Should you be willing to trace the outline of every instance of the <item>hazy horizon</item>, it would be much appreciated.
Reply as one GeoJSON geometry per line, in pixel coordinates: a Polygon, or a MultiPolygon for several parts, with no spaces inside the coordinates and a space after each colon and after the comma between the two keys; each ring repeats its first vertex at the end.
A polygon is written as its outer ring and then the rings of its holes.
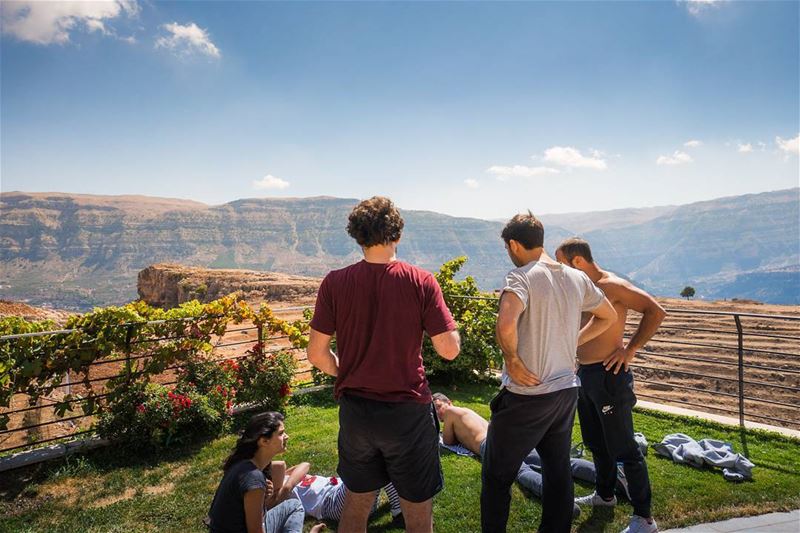
{"type": "MultiPolygon", "coordinates": [[[[339,196],[323,195],[295,196],[254,196],[238,198],[221,203],[209,203],[188,198],[157,196],[146,194],[129,193],[111,194],[82,193],[67,191],[30,191],[14,190],[12,191],[0,191],[0,194],[54,194],[75,195],[99,197],[143,197],[155,199],[170,200],[185,202],[195,202],[211,207],[216,207],[243,200],[283,200],[321,198],[328,198],[342,200],[351,200],[357,202],[365,198],[351,198],[339,196]]],[[[682,204],[663,204],[640,206],[629,206],[610,209],[583,211],[547,212],[534,213],[535,215],[545,217],[569,215],[576,215],[617,211],[666,208],[718,200],[738,196],[746,196],[764,194],[773,192],[797,190],[800,198],[800,186],[781,189],[768,190],[745,193],[738,195],[730,195],[700,199],[682,204]]],[[[512,212],[503,218],[487,218],[464,215],[452,215],[448,213],[426,209],[409,208],[397,203],[398,208],[405,210],[431,212],[461,218],[470,218],[489,221],[502,221],[511,217],[517,212],[512,212]]]]}

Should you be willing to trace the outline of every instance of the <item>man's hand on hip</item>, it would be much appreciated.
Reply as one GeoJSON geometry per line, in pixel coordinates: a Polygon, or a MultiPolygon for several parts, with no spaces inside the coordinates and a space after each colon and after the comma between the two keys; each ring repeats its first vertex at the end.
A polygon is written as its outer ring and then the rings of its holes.
{"type": "Polygon", "coordinates": [[[527,368],[519,358],[514,358],[506,361],[506,371],[511,378],[516,384],[524,386],[532,386],[539,385],[541,382],[539,378],[527,368]]]}
{"type": "Polygon", "coordinates": [[[622,367],[626,373],[628,371],[629,365],[635,355],[635,350],[630,350],[624,347],[618,347],[611,355],[604,359],[603,364],[606,371],[612,371],[616,376],[622,367]]]}

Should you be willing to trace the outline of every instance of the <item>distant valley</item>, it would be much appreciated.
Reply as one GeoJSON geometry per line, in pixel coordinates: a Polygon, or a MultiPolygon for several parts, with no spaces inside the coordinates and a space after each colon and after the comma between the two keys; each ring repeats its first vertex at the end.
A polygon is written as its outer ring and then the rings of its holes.
{"type": "MultiPolygon", "coordinates": [[[[344,230],[348,213],[357,200],[325,197],[245,199],[218,206],[183,200],[132,196],[111,197],[57,193],[0,193],[0,298],[81,311],[96,305],[118,304],[136,298],[136,275],[144,268],[160,261],[215,268],[239,268],[320,277],[331,269],[347,265],[360,257],[358,248],[344,230]]],[[[547,250],[552,251],[566,237],[579,234],[591,242],[598,263],[627,277],[659,296],[676,296],[684,285],[695,286],[698,297],[713,299],[744,298],[771,303],[800,304],[800,188],[673,206],[544,216],[547,250]]],[[[463,273],[474,276],[487,291],[500,286],[504,273],[511,268],[499,236],[503,222],[453,217],[433,212],[402,210],[407,225],[400,247],[400,257],[434,271],[440,264],[461,254],[470,257],[463,273]]]]}

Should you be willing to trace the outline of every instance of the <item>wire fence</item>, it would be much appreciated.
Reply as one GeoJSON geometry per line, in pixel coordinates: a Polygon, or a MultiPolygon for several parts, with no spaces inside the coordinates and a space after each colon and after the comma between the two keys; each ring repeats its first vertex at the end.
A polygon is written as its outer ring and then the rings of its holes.
{"type": "MultiPolygon", "coordinates": [[[[746,419],[800,430],[800,315],[787,315],[673,308],[667,308],[668,316],[656,334],[631,364],[637,384],[637,397],[657,402],[691,407],[700,411],[735,416],[743,426],[746,419]]],[[[639,323],[637,313],[632,313],[626,323],[626,339],[632,335],[639,323]]],[[[470,299],[497,300],[497,297],[465,297],[470,299]]]]}
{"type": "MultiPolygon", "coordinates": [[[[86,394],[91,387],[95,400],[103,400],[111,394],[103,391],[107,382],[119,376],[122,368],[131,368],[131,363],[151,358],[150,351],[157,349],[160,343],[189,338],[189,334],[133,340],[135,328],[165,322],[160,320],[149,322],[121,324],[115,328],[124,328],[126,332],[126,344],[123,354],[95,361],[90,364],[87,375],[68,372],[62,383],[51,385],[52,392],[45,396],[40,396],[32,406],[26,394],[14,394],[8,408],[0,408],[0,414],[8,415],[10,419],[7,429],[0,430],[0,453],[4,454],[91,433],[95,414],[70,413],[66,416],[58,416],[55,411],[71,402],[63,400],[66,396],[74,394],[86,394]]],[[[217,361],[235,360],[247,357],[246,349],[260,342],[264,344],[263,352],[267,354],[287,350],[294,352],[298,363],[295,379],[300,384],[310,381],[310,369],[303,351],[293,347],[285,335],[267,336],[260,326],[231,327],[220,337],[213,339],[213,353],[217,361]]],[[[17,341],[22,338],[64,336],[72,334],[74,330],[61,330],[0,336],[0,343],[17,341]]],[[[177,373],[183,365],[175,364],[166,367],[160,375],[154,377],[153,381],[167,386],[177,384],[177,373]]],[[[277,314],[289,314],[303,311],[307,307],[288,307],[272,310],[277,314]]],[[[133,379],[143,372],[131,372],[127,376],[133,379]]],[[[190,318],[171,319],[188,322],[196,319],[190,318]]],[[[92,346],[80,346],[74,349],[84,349],[92,346]]]]}
{"type": "MultiPolygon", "coordinates": [[[[742,426],[746,420],[765,422],[800,430],[800,316],[763,314],[671,308],[664,323],[645,348],[639,352],[632,367],[637,383],[637,396],[660,403],[688,406],[705,412],[736,416],[742,426]]],[[[95,399],[101,400],[109,394],[101,392],[108,381],[117,376],[122,366],[149,357],[148,350],[156,348],[159,343],[178,339],[182,336],[162,337],[133,341],[132,329],[138,324],[124,324],[118,327],[129,328],[127,338],[130,342],[124,354],[94,362],[85,377],[69,373],[65,382],[53,387],[53,393],[30,406],[25,394],[14,395],[10,407],[0,410],[11,417],[8,429],[0,431],[0,453],[5,453],[91,433],[94,415],[75,414],[60,418],[55,412],[67,394],[87,392],[84,387],[97,387],[95,399]]],[[[214,355],[219,361],[239,359],[246,356],[244,348],[261,340],[266,351],[294,350],[299,363],[296,380],[308,382],[311,374],[304,352],[291,347],[286,336],[265,336],[261,328],[246,325],[229,329],[214,342],[214,355]]],[[[164,385],[174,384],[180,365],[172,365],[153,380],[164,385]]],[[[0,337],[0,342],[12,342],[23,337],[71,334],[72,329],[0,337]]],[[[635,313],[626,324],[626,335],[631,335],[639,323],[635,313]]],[[[306,307],[289,307],[273,311],[285,314],[303,311],[306,307]]],[[[498,300],[494,297],[465,297],[472,299],[498,300]]]]}

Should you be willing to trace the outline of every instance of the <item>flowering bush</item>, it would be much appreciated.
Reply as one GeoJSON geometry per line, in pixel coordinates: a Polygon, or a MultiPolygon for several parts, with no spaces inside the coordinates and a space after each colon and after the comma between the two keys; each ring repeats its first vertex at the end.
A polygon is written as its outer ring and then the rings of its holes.
{"type": "Polygon", "coordinates": [[[237,389],[241,389],[242,381],[239,375],[240,364],[236,359],[227,359],[219,362],[208,356],[191,359],[180,370],[178,376],[179,386],[184,389],[193,389],[202,394],[218,393],[232,400],[236,397],[237,389]]]}
{"type": "Polygon", "coordinates": [[[238,375],[241,387],[237,395],[237,402],[253,404],[264,410],[282,411],[286,405],[291,394],[290,384],[294,376],[296,368],[296,361],[292,352],[287,350],[273,351],[265,351],[262,343],[256,343],[247,353],[245,357],[239,360],[238,375]]]}
{"type": "Polygon", "coordinates": [[[120,387],[114,391],[99,419],[97,430],[100,436],[125,444],[138,447],[159,448],[203,438],[218,436],[229,427],[230,418],[225,396],[220,393],[202,394],[195,388],[177,386],[173,388],[153,383],[135,383],[128,387],[120,387]]]}

